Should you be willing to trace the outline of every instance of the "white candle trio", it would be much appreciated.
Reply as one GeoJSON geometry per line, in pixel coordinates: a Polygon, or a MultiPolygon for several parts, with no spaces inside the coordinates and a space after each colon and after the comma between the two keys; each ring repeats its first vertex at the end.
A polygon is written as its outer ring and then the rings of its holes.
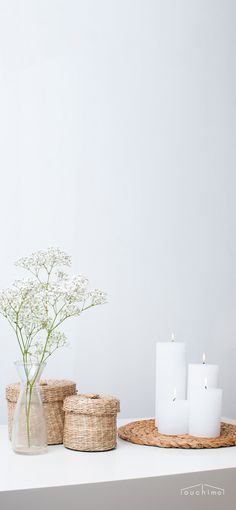
{"type": "Polygon", "coordinates": [[[217,388],[218,382],[218,365],[207,365],[204,353],[202,364],[190,364],[188,368],[188,376],[187,399],[186,398],[186,356],[184,343],[174,341],[174,336],[172,335],[171,342],[158,342],[156,345],[156,425],[160,433],[170,435],[180,435],[189,433],[191,435],[201,437],[218,437],[220,434],[220,425],[222,398],[222,390],[217,388]]]}

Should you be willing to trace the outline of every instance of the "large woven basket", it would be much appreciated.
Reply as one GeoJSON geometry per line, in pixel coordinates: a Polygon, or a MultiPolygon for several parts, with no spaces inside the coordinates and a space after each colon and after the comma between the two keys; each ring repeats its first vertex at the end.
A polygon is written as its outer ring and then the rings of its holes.
{"type": "MultiPolygon", "coordinates": [[[[74,382],[67,380],[42,380],[40,384],[41,390],[41,396],[43,404],[46,422],[47,426],[48,442],[49,445],[56,444],[62,444],[63,440],[64,417],[63,402],[66,397],[76,394],[76,385],[74,382]]],[[[19,382],[14,384],[11,384],[6,387],[6,396],[8,407],[8,429],[9,439],[11,440],[13,417],[16,404],[19,396],[20,388],[19,382]]]]}
{"type": "Polygon", "coordinates": [[[117,443],[117,414],[120,410],[120,401],[114,397],[103,395],[89,394],[87,395],[77,395],[66,398],[64,402],[65,419],[63,444],[67,448],[80,451],[104,451],[114,449],[117,443]]]}

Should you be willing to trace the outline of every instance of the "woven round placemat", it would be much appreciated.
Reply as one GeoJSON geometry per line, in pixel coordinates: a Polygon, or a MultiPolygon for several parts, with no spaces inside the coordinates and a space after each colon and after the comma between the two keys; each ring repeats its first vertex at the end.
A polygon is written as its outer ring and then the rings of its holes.
{"type": "Polygon", "coordinates": [[[236,425],[221,422],[221,435],[217,438],[202,438],[185,435],[172,436],[160,434],[155,426],[155,422],[154,418],[149,420],[143,420],[132,422],[126,425],[122,426],[118,429],[118,436],[124,440],[140,445],[155,446],[165,448],[178,448],[189,449],[212,448],[227,447],[236,445],[236,425]]]}

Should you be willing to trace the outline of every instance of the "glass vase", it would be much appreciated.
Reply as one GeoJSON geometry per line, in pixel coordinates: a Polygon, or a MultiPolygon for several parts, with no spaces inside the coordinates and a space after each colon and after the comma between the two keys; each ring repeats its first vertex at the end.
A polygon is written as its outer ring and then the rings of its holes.
{"type": "Polygon", "coordinates": [[[12,446],[15,453],[30,455],[40,454],[46,452],[47,446],[47,432],[43,406],[40,393],[40,377],[46,364],[30,363],[25,363],[18,360],[15,364],[21,381],[20,394],[16,406],[13,419],[12,438],[12,446]]]}

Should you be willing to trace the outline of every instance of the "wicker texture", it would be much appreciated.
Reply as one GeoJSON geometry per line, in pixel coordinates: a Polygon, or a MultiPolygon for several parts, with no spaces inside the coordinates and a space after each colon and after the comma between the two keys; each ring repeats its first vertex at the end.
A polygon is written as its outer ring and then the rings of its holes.
{"type": "Polygon", "coordinates": [[[94,394],[76,395],[71,397],[67,397],[64,402],[65,419],[64,430],[64,437],[63,442],[65,447],[71,449],[81,451],[107,451],[115,448],[117,441],[117,426],[116,421],[120,406],[119,400],[114,397],[94,394]]]}
{"type": "Polygon", "coordinates": [[[143,445],[156,446],[166,448],[179,448],[190,449],[211,448],[215,448],[231,446],[236,446],[236,425],[229,424],[222,422],[221,425],[221,435],[217,438],[201,438],[188,435],[182,435],[172,436],[160,434],[155,426],[155,420],[151,419],[152,420],[142,420],[133,422],[119,428],[118,433],[119,437],[125,440],[136,444],[143,445]]]}
{"type": "MultiPolygon", "coordinates": [[[[66,397],[76,394],[76,385],[74,382],[67,380],[42,380],[40,384],[41,394],[47,427],[48,441],[48,445],[57,444],[63,444],[64,415],[63,406],[63,402],[66,397]]],[[[9,439],[11,440],[13,417],[16,404],[20,391],[20,386],[19,382],[14,384],[11,384],[6,387],[6,396],[8,407],[8,429],[9,439]]]]}

